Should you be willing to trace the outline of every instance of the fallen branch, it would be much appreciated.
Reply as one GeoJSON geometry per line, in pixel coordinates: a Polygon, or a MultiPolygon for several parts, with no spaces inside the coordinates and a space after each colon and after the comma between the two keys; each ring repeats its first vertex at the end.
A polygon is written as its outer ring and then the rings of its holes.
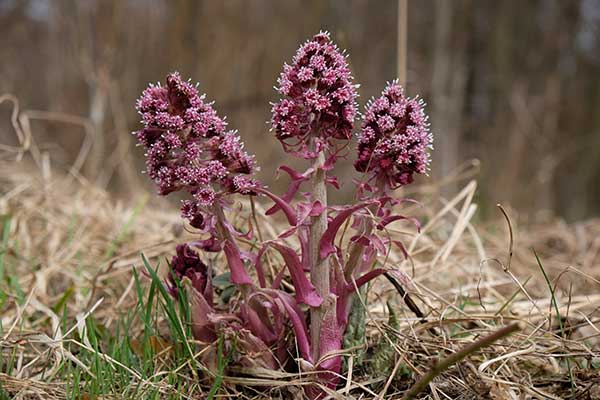
{"type": "Polygon", "coordinates": [[[518,323],[513,323],[497,331],[474,342],[457,352],[452,354],[446,358],[436,362],[434,364],[427,374],[426,374],[414,384],[410,390],[404,395],[403,400],[413,399],[418,394],[424,390],[432,380],[453,365],[482,348],[489,346],[495,342],[519,330],[519,326],[518,323]]]}
{"type": "MultiPolygon", "coordinates": [[[[419,322],[423,324],[428,322],[424,314],[398,281],[390,274],[386,272],[384,275],[388,280],[395,288],[398,292],[407,306],[420,320],[419,322]]],[[[434,336],[438,336],[438,332],[432,327],[428,329],[430,333],[434,336]]]]}

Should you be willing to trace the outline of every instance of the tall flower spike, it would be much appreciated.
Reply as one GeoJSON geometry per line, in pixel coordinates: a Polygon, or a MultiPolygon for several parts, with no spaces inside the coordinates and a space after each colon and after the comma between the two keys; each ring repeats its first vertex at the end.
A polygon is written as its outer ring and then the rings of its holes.
{"type": "Polygon", "coordinates": [[[332,139],[350,139],[357,110],[356,101],[356,85],[352,84],[352,77],[345,57],[331,40],[328,32],[321,32],[299,48],[293,59],[292,65],[285,64],[279,79],[277,91],[285,97],[273,105],[271,123],[277,137],[282,143],[284,149],[306,159],[315,158],[315,152],[309,149],[309,139],[313,136],[318,144],[317,151],[330,146],[332,139]]]}
{"type": "Polygon", "coordinates": [[[199,214],[203,208],[210,207],[224,194],[242,191],[240,183],[244,181],[243,190],[244,194],[250,194],[252,189],[257,183],[244,175],[252,174],[256,168],[254,158],[247,153],[237,133],[233,131],[226,131],[226,122],[218,116],[211,104],[204,102],[204,96],[200,96],[196,87],[187,81],[183,81],[178,73],[172,73],[167,76],[166,85],[152,85],[144,91],[137,103],[137,108],[141,115],[144,128],[136,133],[138,141],[146,148],[146,161],[148,174],[158,187],[160,194],[164,195],[183,189],[192,195],[192,199],[184,202],[181,214],[195,226],[200,227],[202,218],[199,214]]]}
{"type": "Polygon", "coordinates": [[[371,174],[370,179],[374,179],[380,184],[393,189],[413,182],[413,174],[426,174],[430,163],[429,151],[432,147],[433,136],[429,130],[428,117],[424,111],[424,102],[417,98],[412,99],[405,96],[403,89],[396,80],[387,85],[379,98],[373,99],[367,104],[358,138],[358,157],[354,164],[357,171],[371,174]]]}

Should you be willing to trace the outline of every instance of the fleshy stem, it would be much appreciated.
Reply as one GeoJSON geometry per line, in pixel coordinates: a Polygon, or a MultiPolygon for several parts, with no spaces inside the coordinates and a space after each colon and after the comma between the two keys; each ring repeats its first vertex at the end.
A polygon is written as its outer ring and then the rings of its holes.
{"type": "MultiPolygon", "coordinates": [[[[311,200],[313,204],[318,201],[322,206],[324,211],[318,216],[312,217],[309,229],[310,237],[310,242],[309,257],[311,269],[311,280],[316,289],[318,294],[325,300],[329,297],[330,289],[330,277],[328,265],[326,259],[321,259],[319,248],[320,240],[327,228],[327,202],[326,173],[322,167],[325,162],[325,154],[317,149],[316,143],[313,142],[313,148],[318,154],[313,163],[314,172],[312,182],[311,200]]],[[[320,356],[319,344],[321,335],[321,325],[326,312],[326,307],[331,307],[330,302],[324,301],[320,307],[312,308],[310,312],[311,322],[311,344],[313,348],[313,360],[319,360],[320,356]]]]}

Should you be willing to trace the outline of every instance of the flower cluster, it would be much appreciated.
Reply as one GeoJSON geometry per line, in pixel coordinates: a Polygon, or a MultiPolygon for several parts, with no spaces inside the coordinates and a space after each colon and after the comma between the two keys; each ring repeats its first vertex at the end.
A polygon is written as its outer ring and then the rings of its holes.
{"type": "Polygon", "coordinates": [[[350,139],[357,110],[356,101],[356,86],[352,84],[352,77],[345,57],[331,41],[328,32],[321,32],[299,48],[290,66],[286,63],[278,81],[278,92],[285,97],[273,105],[271,122],[277,137],[282,143],[287,151],[292,151],[306,158],[314,158],[314,153],[308,147],[309,141],[313,136],[322,148],[330,144],[332,139],[350,139]]]}
{"type": "Polygon", "coordinates": [[[199,208],[211,206],[222,194],[241,191],[247,192],[256,182],[245,176],[253,173],[255,169],[255,159],[247,153],[237,133],[233,131],[226,131],[226,122],[218,116],[210,103],[204,102],[204,96],[200,96],[196,87],[190,83],[183,80],[177,72],[167,75],[166,85],[150,85],[143,93],[137,103],[137,108],[142,117],[144,128],[135,133],[139,142],[146,150],[147,173],[157,186],[162,196],[178,190],[185,190],[191,194],[193,199],[185,201],[181,213],[191,221],[199,218],[199,208]]]}
{"type": "Polygon", "coordinates": [[[371,174],[379,182],[392,188],[412,183],[414,173],[423,174],[427,173],[430,160],[428,151],[432,146],[432,136],[429,130],[428,118],[424,111],[424,102],[420,99],[412,99],[405,96],[402,87],[395,81],[386,86],[381,97],[373,100],[367,105],[358,137],[358,157],[354,164],[357,171],[371,174]]]}

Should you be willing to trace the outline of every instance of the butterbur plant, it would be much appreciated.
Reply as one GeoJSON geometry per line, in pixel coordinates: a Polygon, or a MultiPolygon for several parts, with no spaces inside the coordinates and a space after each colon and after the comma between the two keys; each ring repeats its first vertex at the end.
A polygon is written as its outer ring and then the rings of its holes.
{"type": "MultiPolygon", "coordinates": [[[[335,46],[328,33],[321,32],[300,47],[290,64],[285,64],[276,88],[282,98],[272,105],[271,131],[286,153],[306,161],[306,170],[299,171],[284,165],[279,168],[290,177],[289,190],[278,196],[252,177],[257,168],[254,158],[245,151],[237,132],[227,130],[225,122],[194,86],[175,73],[168,75],[165,85],[150,85],[136,104],[145,127],[136,133],[139,143],[146,149],[147,171],[162,196],[179,190],[188,196],[182,203],[181,214],[198,233],[198,240],[177,247],[177,254],[170,262],[170,272],[164,286],[179,300],[179,288],[187,287],[193,336],[203,345],[214,348],[216,341],[226,338],[234,354],[232,361],[246,368],[286,369],[298,368],[309,373],[314,382],[305,392],[310,399],[321,398],[339,383],[343,354],[342,339],[347,328],[352,301],[359,288],[390,269],[376,266],[378,257],[385,256],[394,245],[404,252],[403,244],[385,235],[386,225],[399,220],[417,220],[397,213],[401,202],[393,196],[394,190],[412,182],[414,175],[427,173],[432,139],[422,101],[406,97],[401,86],[394,82],[388,84],[380,96],[367,104],[357,134],[358,143],[354,165],[360,175],[356,180],[358,191],[355,204],[329,205],[327,192],[341,186],[334,174],[337,159],[348,156],[358,114],[356,101],[358,85],[354,84],[346,56],[335,46]],[[239,226],[252,226],[251,222],[231,224],[227,216],[240,197],[263,196],[273,204],[265,213],[270,216],[283,215],[288,225],[277,236],[261,242],[254,237],[252,229],[242,232],[239,226]],[[223,255],[231,281],[238,293],[224,305],[215,301],[212,282],[212,268],[207,261],[209,252],[223,255]],[[341,227],[353,234],[340,235],[341,227]],[[268,259],[274,268],[263,268],[268,259]],[[289,279],[294,290],[284,283],[289,279]]],[[[209,368],[215,362],[208,357],[204,360],[209,368]]]]}

